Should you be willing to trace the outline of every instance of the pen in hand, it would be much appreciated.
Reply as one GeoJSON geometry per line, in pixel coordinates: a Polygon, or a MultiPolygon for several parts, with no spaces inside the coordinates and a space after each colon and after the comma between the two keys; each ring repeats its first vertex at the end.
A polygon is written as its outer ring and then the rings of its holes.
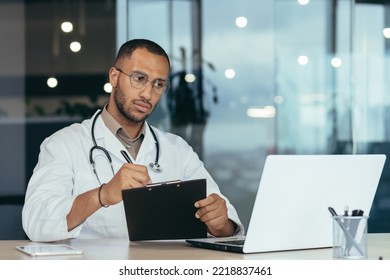
{"type": "Polygon", "coordinates": [[[126,151],[122,150],[121,149],[121,153],[125,159],[128,163],[132,163],[132,161],[130,157],[129,156],[126,151]]]}
{"type": "MultiPolygon", "coordinates": [[[[126,151],[122,150],[121,149],[121,153],[125,159],[128,163],[133,163],[131,159],[127,153],[126,151]]],[[[151,177],[147,177],[149,178],[149,181],[147,185],[152,184],[152,182],[150,178],[151,177]]]]}

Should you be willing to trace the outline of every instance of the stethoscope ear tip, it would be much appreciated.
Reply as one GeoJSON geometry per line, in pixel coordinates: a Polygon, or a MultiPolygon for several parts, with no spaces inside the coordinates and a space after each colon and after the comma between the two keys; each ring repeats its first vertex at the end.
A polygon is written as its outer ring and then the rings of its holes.
{"type": "Polygon", "coordinates": [[[156,162],[155,163],[151,163],[148,165],[152,168],[151,169],[157,173],[161,173],[163,170],[160,165],[156,162]]]}

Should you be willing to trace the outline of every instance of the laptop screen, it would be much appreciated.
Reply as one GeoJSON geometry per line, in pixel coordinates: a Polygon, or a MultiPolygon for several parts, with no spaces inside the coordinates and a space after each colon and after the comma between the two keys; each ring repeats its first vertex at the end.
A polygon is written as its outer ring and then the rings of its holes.
{"type": "Polygon", "coordinates": [[[244,251],[267,251],[327,247],[332,246],[332,220],[328,209],[329,205],[341,213],[346,205],[351,209],[362,209],[367,216],[369,214],[386,158],[384,155],[271,155],[267,157],[248,229],[244,251]]]}

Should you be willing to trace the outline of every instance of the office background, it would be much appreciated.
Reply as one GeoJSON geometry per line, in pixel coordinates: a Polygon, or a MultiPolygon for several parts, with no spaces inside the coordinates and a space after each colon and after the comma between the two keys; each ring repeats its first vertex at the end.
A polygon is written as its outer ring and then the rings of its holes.
{"type": "MultiPolygon", "coordinates": [[[[183,136],[197,151],[221,189],[236,207],[244,224],[248,223],[265,158],[269,153],[288,154],[324,154],[383,153],[389,155],[390,150],[389,69],[390,23],[389,0],[166,0],[0,0],[0,224],[0,239],[25,239],[21,224],[21,210],[28,181],[37,160],[40,143],[53,132],[64,126],[90,116],[108,100],[109,87],[107,73],[114,60],[118,46],[130,38],[149,38],[161,44],[168,52],[172,61],[171,91],[165,95],[150,120],[156,126],[183,136]]],[[[369,232],[390,232],[390,176],[387,162],[374,202],[369,225],[369,232]]],[[[284,207],[276,202],[274,207],[284,207]]]]}

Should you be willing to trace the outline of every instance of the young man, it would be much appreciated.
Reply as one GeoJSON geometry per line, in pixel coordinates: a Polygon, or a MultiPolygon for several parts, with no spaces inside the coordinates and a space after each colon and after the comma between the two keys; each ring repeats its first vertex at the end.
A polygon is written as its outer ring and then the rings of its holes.
{"type": "Polygon", "coordinates": [[[22,215],[24,231],[32,241],[51,241],[72,238],[128,238],[121,192],[124,189],[144,187],[147,183],[179,179],[186,180],[207,178],[207,197],[195,203],[198,210],[195,216],[205,223],[210,234],[216,236],[229,236],[242,231],[242,226],[234,208],[220,192],[218,187],[190,146],[181,138],[148,125],[146,119],[153,111],[167,87],[170,68],[169,58],[164,50],[154,42],[143,39],[134,39],[123,44],[119,51],[113,67],[109,71],[109,77],[112,88],[108,104],[91,118],[79,124],[74,124],[55,133],[42,143],[39,160],[28,186],[22,215]],[[123,158],[130,153],[130,159],[123,158]],[[159,167],[153,165],[158,160],[159,167]],[[124,149],[128,154],[123,154],[124,149]]]}

